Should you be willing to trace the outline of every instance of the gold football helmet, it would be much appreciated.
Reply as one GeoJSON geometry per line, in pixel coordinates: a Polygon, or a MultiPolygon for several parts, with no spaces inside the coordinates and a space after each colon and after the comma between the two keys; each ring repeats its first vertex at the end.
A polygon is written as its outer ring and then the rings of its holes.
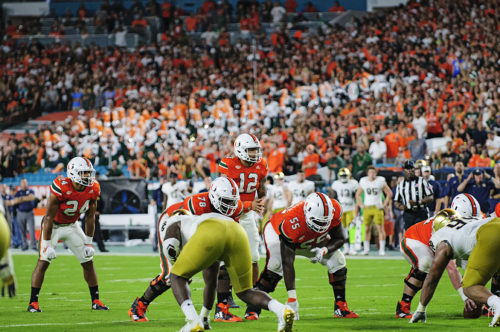
{"type": "Polygon", "coordinates": [[[461,217],[459,213],[452,209],[448,208],[442,210],[436,214],[434,218],[432,228],[433,226],[433,232],[435,232],[444,227],[445,227],[454,220],[459,218],[461,217]]]}
{"type": "Polygon", "coordinates": [[[348,168],[341,168],[338,173],[338,176],[341,181],[342,182],[346,183],[349,179],[351,174],[348,168]]]}

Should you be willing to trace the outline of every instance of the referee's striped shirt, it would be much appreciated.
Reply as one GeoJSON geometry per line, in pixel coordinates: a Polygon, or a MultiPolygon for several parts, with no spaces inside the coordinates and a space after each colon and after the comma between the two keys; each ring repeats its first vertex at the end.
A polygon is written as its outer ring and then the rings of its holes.
{"type": "Polygon", "coordinates": [[[396,192],[394,197],[394,201],[399,202],[405,205],[408,210],[414,210],[423,209],[427,208],[426,204],[420,204],[417,206],[412,207],[410,204],[410,200],[417,202],[421,202],[424,198],[429,196],[433,196],[433,190],[431,185],[422,177],[417,178],[412,180],[407,180],[406,178],[398,184],[396,188],[396,192]]]}

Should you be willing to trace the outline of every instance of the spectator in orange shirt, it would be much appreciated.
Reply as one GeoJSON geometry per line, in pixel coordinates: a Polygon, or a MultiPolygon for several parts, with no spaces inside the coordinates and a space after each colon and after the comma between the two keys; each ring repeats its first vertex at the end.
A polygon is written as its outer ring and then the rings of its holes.
{"type": "Polygon", "coordinates": [[[306,13],[310,13],[317,12],[318,11],[316,7],[312,4],[313,3],[309,1],[306,5],[305,7],[305,11],[306,13]]]}
{"type": "Polygon", "coordinates": [[[271,143],[270,149],[271,151],[267,159],[268,161],[269,172],[272,173],[276,173],[283,172],[284,159],[284,155],[283,153],[278,147],[276,143],[271,143]]]}
{"type": "Polygon", "coordinates": [[[306,179],[315,181],[313,180],[318,177],[317,172],[317,168],[319,161],[319,156],[315,151],[314,147],[312,144],[308,144],[306,148],[307,155],[305,156],[302,164],[302,168],[305,174],[306,179]]]}
{"type": "Polygon", "coordinates": [[[341,5],[340,4],[337,0],[334,5],[331,8],[330,6],[329,12],[345,12],[345,8],[341,5]]]}
{"type": "Polygon", "coordinates": [[[191,12],[190,16],[186,18],[185,23],[187,31],[188,32],[194,32],[198,23],[198,19],[195,16],[193,12],[191,12]]]}

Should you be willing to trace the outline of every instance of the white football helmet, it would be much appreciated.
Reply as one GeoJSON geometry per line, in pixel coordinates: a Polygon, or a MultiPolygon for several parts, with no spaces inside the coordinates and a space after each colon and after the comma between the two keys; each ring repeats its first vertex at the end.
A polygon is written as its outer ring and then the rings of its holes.
{"type": "Polygon", "coordinates": [[[257,137],[251,134],[245,134],[238,135],[234,143],[234,147],[235,155],[240,159],[251,163],[255,163],[259,162],[262,158],[262,151],[261,147],[260,142],[257,137]],[[252,149],[257,148],[258,149],[254,157],[251,157],[248,152],[248,149],[252,149]]]}
{"type": "Polygon", "coordinates": [[[96,172],[91,162],[87,158],[81,157],[75,157],[70,160],[67,166],[67,176],[74,182],[80,184],[84,186],[92,186],[95,181],[95,176],[96,172]]]}
{"type": "Polygon", "coordinates": [[[334,214],[334,208],[331,199],[323,193],[315,192],[307,196],[305,200],[304,211],[307,226],[312,230],[318,233],[322,233],[328,230],[331,224],[332,219],[334,214]]]}
{"type": "Polygon", "coordinates": [[[451,204],[451,208],[459,213],[462,218],[470,219],[473,218],[480,218],[481,214],[480,205],[476,199],[476,198],[469,194],[463,193],[465,194],[460,194],[456,196],[453,200],[451,204]]]}
{"type": "Polygon", "coordinates": [[[224,177],[217,177],[212,183],[210,187],[209,194],[209,198],[211,203],[216,210],[222,214],[227,216],[231,216],[236,210],[238,206],[239,196],[239,192],[236,183],[231,179],[224,177]]]}

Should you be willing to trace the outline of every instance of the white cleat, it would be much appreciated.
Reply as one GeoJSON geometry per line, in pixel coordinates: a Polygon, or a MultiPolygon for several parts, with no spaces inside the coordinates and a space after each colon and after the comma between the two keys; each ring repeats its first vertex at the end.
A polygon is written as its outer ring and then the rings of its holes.
{"type": "Polygon", "coordinates": [[[283,313],[279,316],[278,327],[278,332],[292,332],[295,316],[295,312],[289,306],[285,306],[283,313]]]}
{"type": "Polygon", "coordinates": [[[200,321],[188,321],[186,324],[179,332],[201,332],[205,331],[203,323],[200,321]]]}
{"type": "Polygon", "coordinates": [[[495,309],[493,318],[490,324],[489,323],[489,327],[500,327],[500,310],[496,310],[495,309]]]}

